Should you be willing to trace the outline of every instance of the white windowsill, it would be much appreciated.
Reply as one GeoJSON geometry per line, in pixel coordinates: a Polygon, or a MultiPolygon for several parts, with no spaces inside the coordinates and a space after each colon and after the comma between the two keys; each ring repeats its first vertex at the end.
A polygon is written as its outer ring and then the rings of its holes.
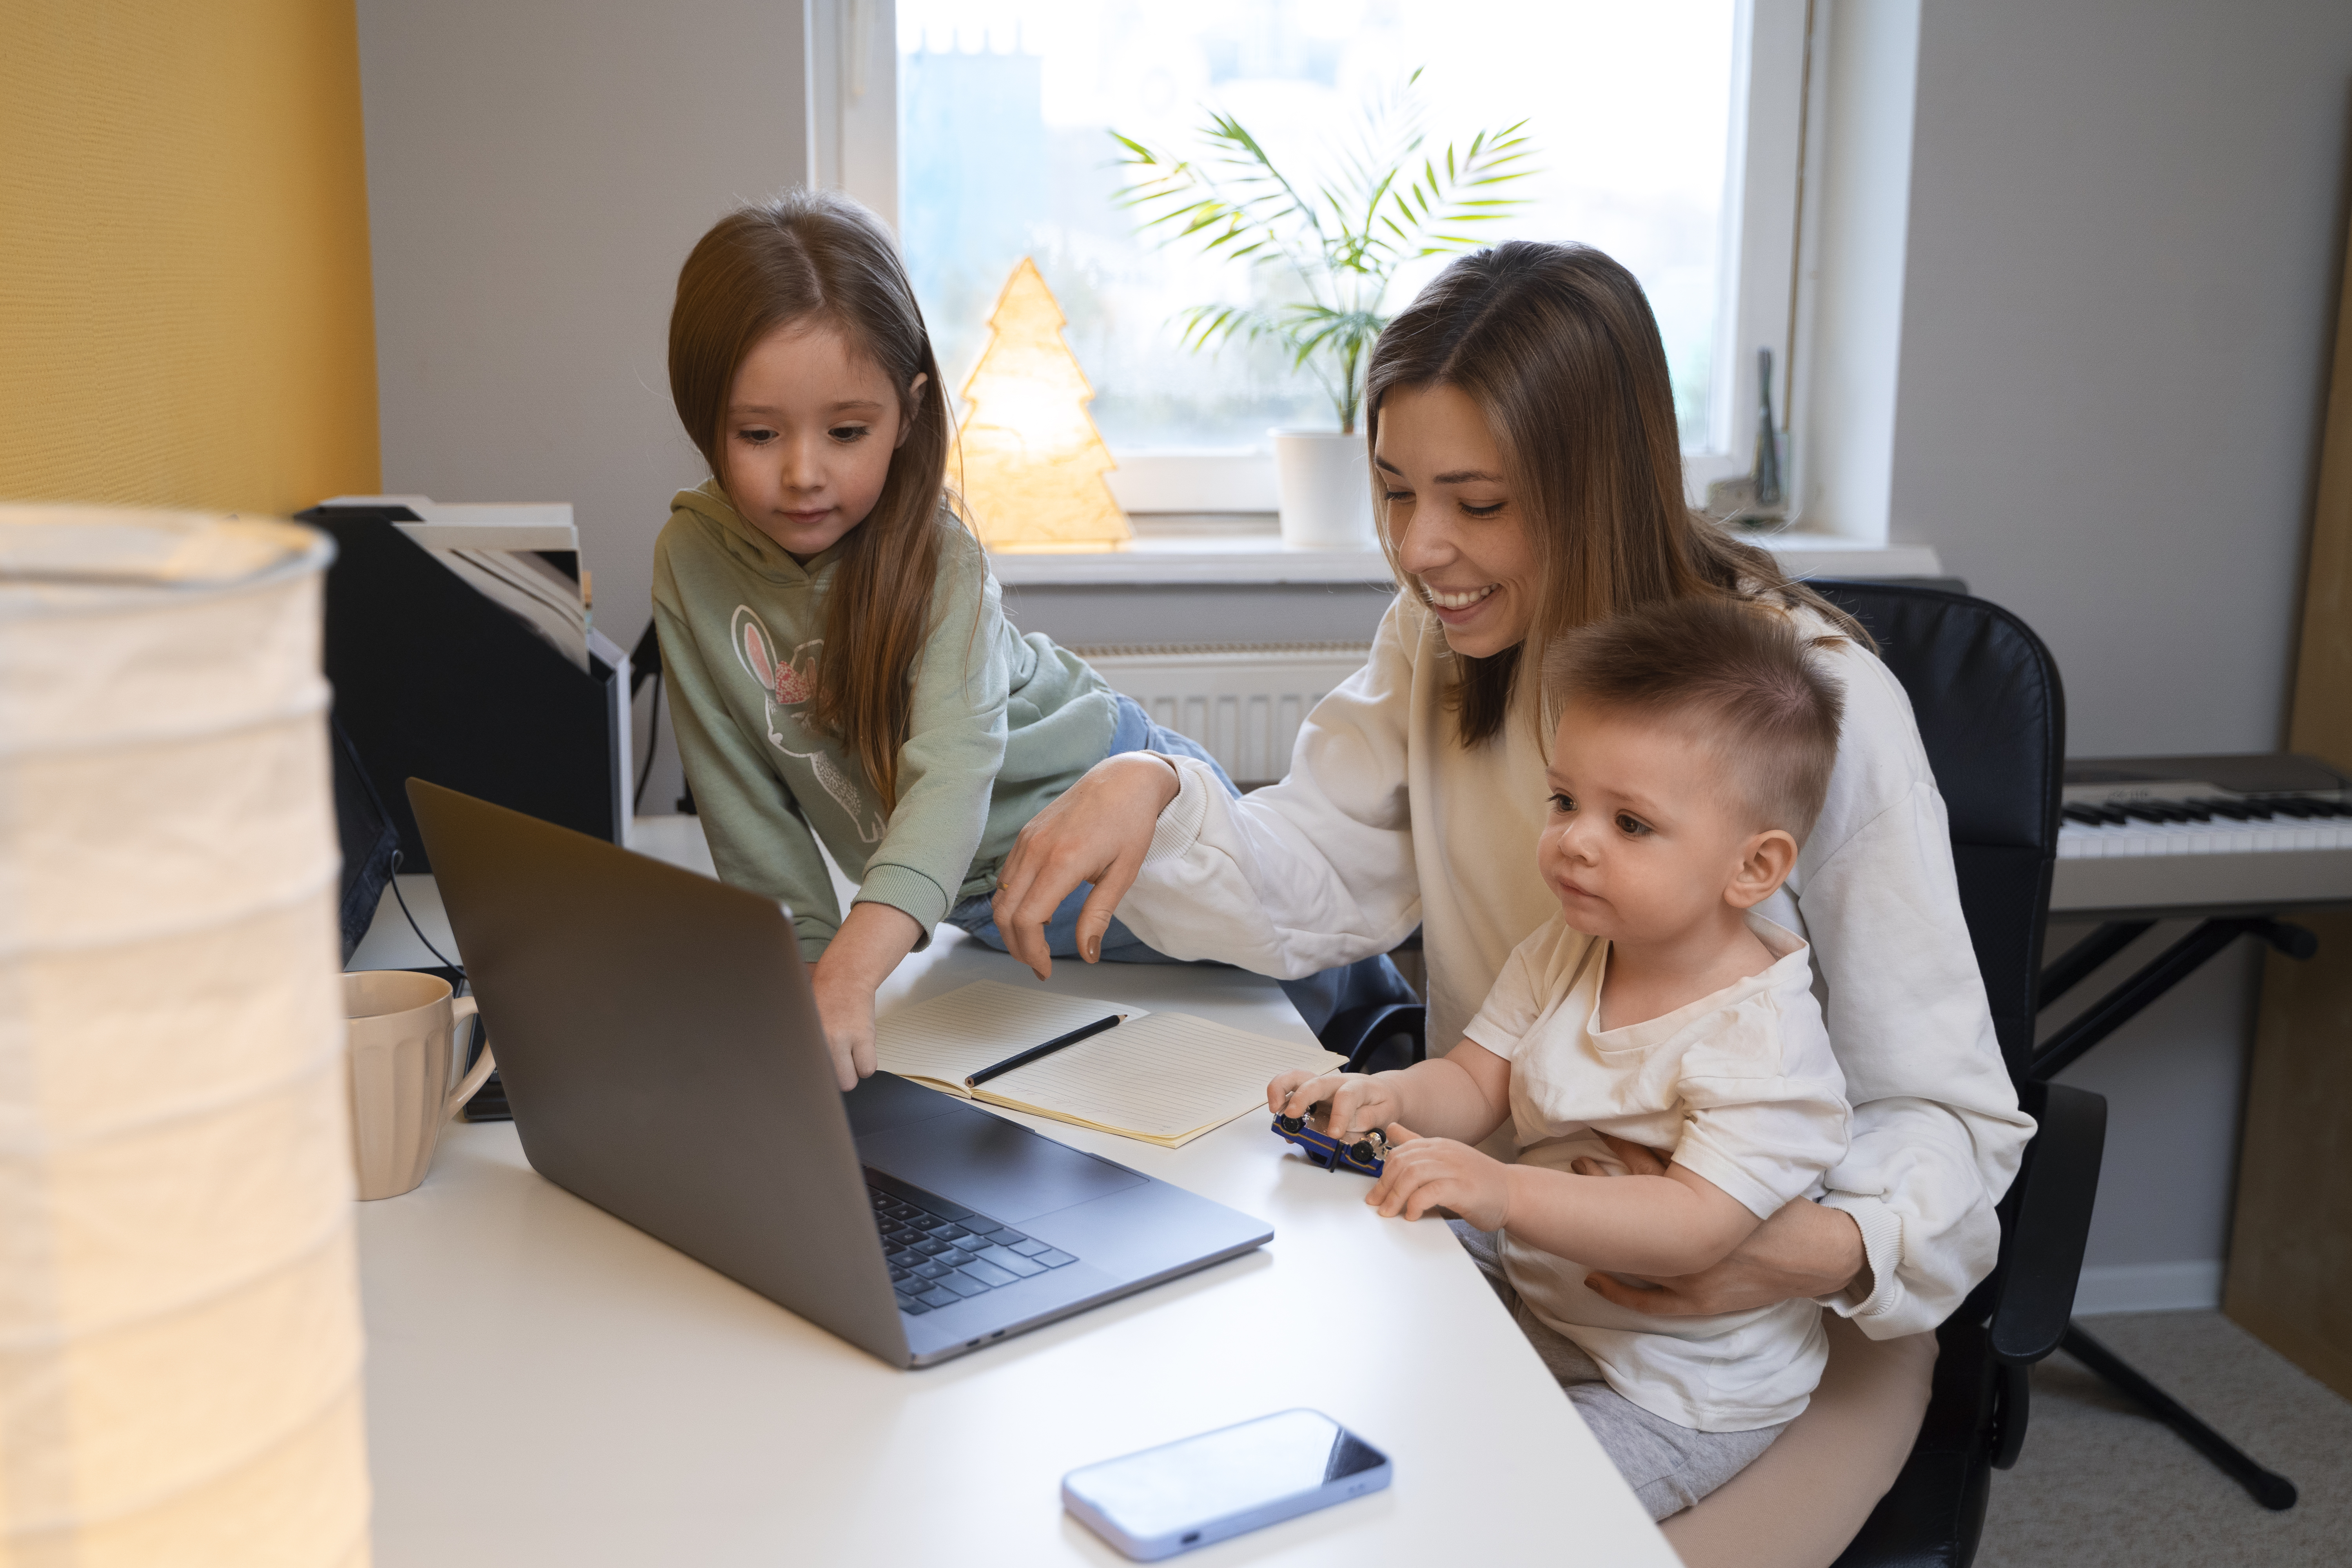
{"type": "MultiPolygon", "coordinates": [[[[1135,540],[1121,549],[1087,552],[991,552],[995,577],[1008,586],[1168,586],[1183,585],[1389,584],[1392,579],[1386,559],[1378,550],[1334,551],[1285,549],[1273,514],[1139,514],[1135,540]]],[[[1793,532],[1760,541],[1792,576],[1940,576],[1944,571],[1934,548],[1922,544],[1875,544],[1824,534],[1793,532]]]]}
{"type": "Polygon", "coordinates": [[[1946,574],[1934,547],[1923,543],[1872,542],[1833,535],[1799,531],[1753,541],[1767,549],[1791,577],[1938,577],[1946,574]]]}

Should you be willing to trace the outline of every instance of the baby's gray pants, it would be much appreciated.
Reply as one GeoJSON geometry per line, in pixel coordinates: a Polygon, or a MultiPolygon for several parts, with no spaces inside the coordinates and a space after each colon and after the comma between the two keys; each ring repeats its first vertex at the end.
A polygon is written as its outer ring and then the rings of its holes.
{"type": "Polygon", "coordinates": [[[1507,1280],[1501,1268],[1496,1235],[1455,1219],[1449,1224],[1592,1433],[1654,1521],[1664,1519],[1695,1504],[1760,1456],[1788,1423],[1745,1431],[1709,1434],[1674,1424],[1628,1401],[1607,1384],[1599,1367],[1579,1346],[1540,1321],[1507,1280]]]}

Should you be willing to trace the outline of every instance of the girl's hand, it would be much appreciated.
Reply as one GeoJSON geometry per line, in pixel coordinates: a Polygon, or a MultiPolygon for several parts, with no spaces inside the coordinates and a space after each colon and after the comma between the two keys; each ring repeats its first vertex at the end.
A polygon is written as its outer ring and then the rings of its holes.
{"type": "MultiPolygon", "coordinates": [[[[1696,1274],[1665,1279],[1593,1273],[1584,1282],[1607,1300],[1633,1311],[1660,1316],[1696,1316],[1748,1310],[1790,1300],[1827,1298],[1843,1291],[1861,1300],[1874,1288],[1858,1224],[1845,1213],[1801,1199],[1787,1204],[1754,1230],[1722,1261],[1696,1274]]],[[[1603,1134],[1604,1140],[1630,1174],[1664,1174],[1668,1160],[1658,1152],[1603,1134]]],[[[1577,1161],[1570,1167],[1581,1175],[1617,1174],[1592,1162],[1577,1161]]]]}
{"type": "Polygon", "coordinates": [[[839,1088],[845,1093],[876,1070],[874,988],[836,974],[826,975],[822,959],[812,983],[825,1039],[835,1065],[839,1088]]]}
{"type": "Polygon", "coordinates": [[[1009,952],[1043,979],[1050,977],[1052,960],[1043,930],[1057,908],[1082,882],[1094,884],[1075,926],[1078,951],[1088,963],[1098,961],[1101,939],[1149,850],[1160,813],[1175,796],[1181,782],[1171,764],[1148,752],[1108,756],[1026,824],[999,872],[992,914],[1009,952]]]}
{"type": "Polygon", "coordinates": [[[1400,1122],[1386,1129],[1389,1146],[1382,1173],[1365,1200],[1385,1217],[1423,1218],[1431,1209],[1444,1207],[1481,1230],[1499,1230],[1507,1224],[1508,1206],[1508,1167],[1465,1144],[1450,1140],[1420,1137],[1400,1122]]]}
{"type": "Polygon", "coordinates": [[[845,1094],[877,1069],[873,998],[878,986],[911,951],[922,930],[914,918],[890,905],[871,901],[856,902],[812,972],[811,985],[840,1088],[845,1094]]]}
{"type": "Polygon", "coordinates": [[[1319,1103],[1327,1105],[1326,1114],[1309,1120],[1315,1129],[1343,1139],[1349,1134],[1386,1126],[1402,1116],[1401,1098],[1391,1074],[1312,1073],[1300,1068],[1280,1075],[1268,1085],[1268,1105],[1275,1115],[1308,1118],[1310,1109],[1319,1103]]]}

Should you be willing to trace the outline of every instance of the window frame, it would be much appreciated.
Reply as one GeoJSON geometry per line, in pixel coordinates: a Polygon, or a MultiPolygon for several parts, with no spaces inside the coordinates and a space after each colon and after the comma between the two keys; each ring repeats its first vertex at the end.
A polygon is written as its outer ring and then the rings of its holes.
{"type": "MultiPolygon", "coordinates": [[[[1756,347],[1774,349],[1772,403],[1780,430],[1784,486],[1796,495],[1798,454],[1787,438],[1792,388],[1801,396],[1804,373],[1797,353],[1797,327],[1806,307],[1799,252],[1819,198],[1817,120],[1823,86],[1812,58],[1816,0],[1737,0],[1725,186],[1721,213],[1717,321],[1706,439],[1685,454],[1685,489],[1696,505],[1709,481],[1750,470],[1759,416],[1752,387],[1756,347]]],[[[810,182],[845,190],[899,228],[896,0],[803,0],[810,182]]],[[[1108,477],[1121,505],[1133,514],[1266,514],[1277,510],[1274,461],[1270,451],[1157,449],[1115,455],[1122,466],[1108,477]]]]}

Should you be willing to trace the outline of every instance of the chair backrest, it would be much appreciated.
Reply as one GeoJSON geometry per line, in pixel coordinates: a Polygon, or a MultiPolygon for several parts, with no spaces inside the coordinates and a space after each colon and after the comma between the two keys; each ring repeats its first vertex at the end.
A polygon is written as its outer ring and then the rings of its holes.
{"type": "Polygon", "coordinates": [[[2019,618],[1998,605],[1960,594],[1923,586],[1818,580],[1809,585],[1859,621],[1878,642],[1881,657],[1908,694],[1948,817],[1960,900],[1985,984],[2000,1043],[2013,1080],[2023,1082],[2032,1046],[2043,925],[2056,850],[2064,749],[2064,703],[2060,676],[2046,647],[2019,618]]]}

